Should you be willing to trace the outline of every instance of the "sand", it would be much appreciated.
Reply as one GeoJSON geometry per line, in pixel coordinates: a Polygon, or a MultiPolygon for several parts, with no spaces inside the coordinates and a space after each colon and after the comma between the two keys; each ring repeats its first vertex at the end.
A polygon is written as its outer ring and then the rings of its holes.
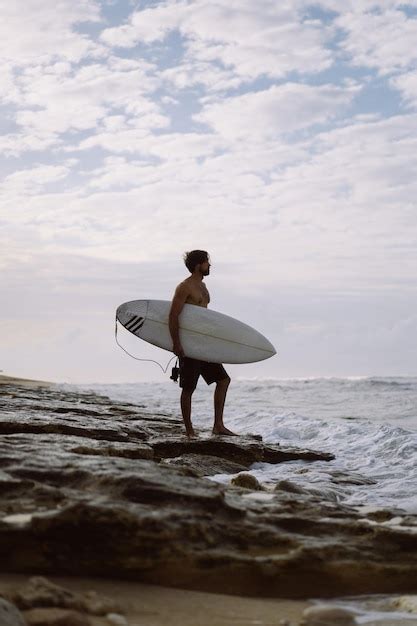
{"type": "MultiPolygon", "coordinates": [[[[130,626],[245,626],[253,625],[278,626],[281,620],[287,619],[293,624],[298,624],[303,611],[310,604],[306,601],[247,598],[169,588],[115,580],[84,578],[52,577],[48,576],[48,580],[68,589],[81,593],[93,590],[100,594],[116,600],[120,605],[125,607],[125,615],[130,626]]],[[[0,574],[0,591],[11,585],[20,585],[26,583],[29,577],[21,575],[0,574]]],[[[92,626],[108,626],[109,622],[102,618],[91,618],[92,626]]]]}
{"type": "Polygon", "coordinates": [[[0,385],[9,385],[13,384],[21,386],[34,387],[48,387],[55,384],[47,381],[43,381],[13,377],[0,374],[0,385]]]}

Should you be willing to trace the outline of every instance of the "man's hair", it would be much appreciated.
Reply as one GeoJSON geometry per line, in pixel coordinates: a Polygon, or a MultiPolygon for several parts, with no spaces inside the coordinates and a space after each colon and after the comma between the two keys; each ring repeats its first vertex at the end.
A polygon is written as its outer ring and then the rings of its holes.
{"type": "Polygon", "coordinates": [[[183,257],[185,265],[190,272],[193,273],[197,265],[204,262],[209,261],[209,256],[207,251],[201,250],[192,250],[194,251],[186,252],[183,257]]]}

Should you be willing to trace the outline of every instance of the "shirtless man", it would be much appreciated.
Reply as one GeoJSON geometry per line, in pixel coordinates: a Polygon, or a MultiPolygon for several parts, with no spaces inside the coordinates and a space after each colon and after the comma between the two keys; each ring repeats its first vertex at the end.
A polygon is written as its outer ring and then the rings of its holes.
{"type": "Polygon", "coordinates": [[[184,262],[191,275],[177,286],[172,302],[169,317],[169,328],[173,342],[173,351],[179,357],[180,367],[181,409],[187,436],[196,437],[191,420],[191,405],[192,395],[195,389],[200,375],[202,375],[207,384],[216,383],[214,395],[214,419],[213,434],[224,435],[232,435],[236,434],[226,428],[223,423],[223,411],[228,387],[230,383],[230,378],[221,364],[204,362],[186,357],[180,341],[179,332],[179,317],[184,305],[188,303],[207,308],[210,298],[209,292],[203,281],[205,276],[209,276],[210,270],[209,254],[205,251],[195,250],[184,254],[184,262]]]}

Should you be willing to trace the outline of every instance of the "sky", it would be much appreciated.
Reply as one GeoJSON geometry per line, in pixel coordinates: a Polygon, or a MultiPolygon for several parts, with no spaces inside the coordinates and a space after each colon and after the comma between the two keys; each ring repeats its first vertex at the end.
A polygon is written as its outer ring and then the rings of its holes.
{"type": "MultiPolygon", "coordinates": [[[[181,256],[191,249],[208,249],[213,264],[206,282],[211,294],[211,307],[256,327],[276,345],[278,355],[260,363],[228,367],[232,377],[416,376],[417,316],[417,1],[374,0],[124,0],[0,0],[0,190],[0,370],[7,374],[71,383],[157,381],[169,380],[155,364],[132,360],[114,344],[115,307],[128,300],[152,298],[171,300],[176,285],[188,275],[181,256]]],[[[165,366],[171,355],[119,330],[119,341],[138,358],[154,359],[165,366]]]]}

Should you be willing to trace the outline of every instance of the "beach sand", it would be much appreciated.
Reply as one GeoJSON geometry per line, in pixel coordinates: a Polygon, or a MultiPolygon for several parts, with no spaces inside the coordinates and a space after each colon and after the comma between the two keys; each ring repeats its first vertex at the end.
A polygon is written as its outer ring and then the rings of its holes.
{"type": "Polygon", "coordinates": [[[54,383],[46,381],[35,380],[9,376],[0,374],[0,385],[15,385],[29,387],[48,387],[54,384],[54,383]]]}
{"type": "MultiPolygon", "coordinates": [[[[304,609],[309,606],[309,602],[305,601],[248,598],[190,591],[116,580],[89,578],[49,577],[48,580],[71,591],[81,593],[92,591],[115,600],[121,606],[125,608],[125,616],[130,626],[240,626],[260,624],[264,626],[278,626],[281,620],[287,620],[292,624],[298,624],[304,609]]],[[[15,587],[25,584],[28,580],[28,576],[8,574],[0,574],[0,592],[11,586],[15,587]]],[[[90,617],[92,626],[108,626],[109,622],[104,618],[90,617]]]]}

